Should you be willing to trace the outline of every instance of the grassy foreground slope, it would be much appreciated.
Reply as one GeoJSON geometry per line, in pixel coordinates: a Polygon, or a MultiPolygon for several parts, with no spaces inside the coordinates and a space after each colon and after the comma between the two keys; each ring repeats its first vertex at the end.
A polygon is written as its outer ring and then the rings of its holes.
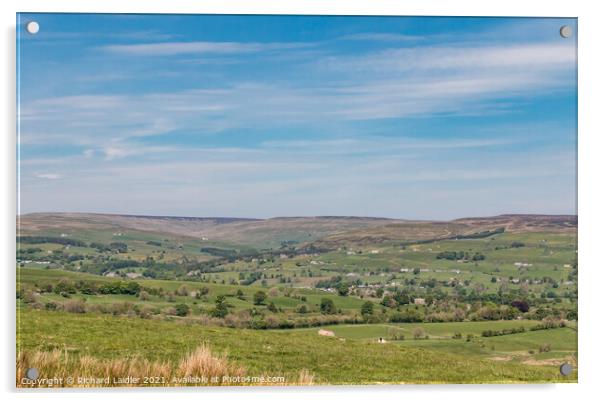
{"type": "MultiPolygon", "coordinates": [[[[565,327],[545,330],[528,330],[540,324],[540,321],[513,320],[505,321],[458,322],[442,323],[412,323],[357,325],[333,325],[322,328],[333,331],[337,337],[374,342],[381,338],[393,344],[406,348],[420,348],[444,353],[474,357],[482,359],[513,361],[527,364],[548,365],[557,367],[566,362],[577,365],[577,330],[574,321],[565,327]],[[486,330],[516,329],[521,327],[525,328],[524,332],[499,336],[483,337],[482,333],[486,330]],[[429,338],[413,339],[413,333],[419,327],[429,338]],[[398,335],[402,335],[406,338],[400,341],[391,338],[391,329],[398,335]],[[538,352],[541,346],[547,346],[551,351],[538,352]],[[467,341],[469,335],[475,336],[467,341]],[[454,335],[461,335],[455,339],[454,335]]],[[[313,329],[296,329],[308,331],[313,329]]]]}
{"type": "Polygon", "coordinates": [[[576,375],[567,378],[560,376],[556,366],[527,366],[519,363],[490,361],[423,349],[403,348],[391,343],[383,344],[347,339],[321,337],[314,331],[296,331],[282,332],[233,329],[151,320],[136,319],[90,314],[76,315],[59,312],[36,311],[25,308],[18,311],[18,352],[48,351],[59,350],[75,357],[89,356],[108,361],[115,358],[140,357],[148,361],[167,362],[178,360],[202,345],[221,355],[226,354],[229,362],[245,368],[247,374],[283,376],[293,381],[307,368],[317,384],[434,383],[526,383],[576,381],[576,375]]]}

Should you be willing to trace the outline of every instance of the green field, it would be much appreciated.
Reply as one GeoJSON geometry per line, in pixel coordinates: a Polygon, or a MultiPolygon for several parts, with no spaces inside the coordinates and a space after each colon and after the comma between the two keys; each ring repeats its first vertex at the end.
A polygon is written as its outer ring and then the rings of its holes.
{"type": "Polygon", "coordinates": [[[534,321],[497,321],[493,322],[425,323],[374,325],[349,325],[327,326],[323,328],[333,331],[338,337],[369,342],[374,342],[381,338],[390,343],[406,348],[418,348],[450,353],[468,355],[478,357],[488,357],[492,359],[513,359],[527,363],[532,363],[536,360],[543,361],[548,360],[549,364],[557,363],[561,360],[567,361],[576,359],[577,345],[577,334],[575,326],[548,330],[528,331],[540,322],[534,321]],[[482,332],[489,329],[499,330],[515,328],[524,327],[527,331],[515,334],[491,337],[481,337],[482,332]],[[429,338],[417,340],[413,339],[413,333],[417,328],[421,328],[429,338]],[[391,328],[404,335],[405,340],[390,340],[391,328]],[[540,353],[538,348],[544,344],[549,344],[552,351],[540,353]],[[476,336],[470,341],[465,341],[469,334],[476,336]],[[452,338],[457,333],[461,334],[461,338],[456,339],[452,338]]]}
{"type": "Polygon", "coordinates": [[[162,218],[100,215],[40,215],[25,216],[21,221],[17,258],[18,335],[18,370],[38,360],[50,374],[64,375],[94,367],[96,374],[121,367],[120,374],[168,369],[171,376],[186,371],[184,360],[191,355],[218,355],[194,366],[202,371],[206,363],[223,373],[244,370],[247,374],[284,376],[289,383],[489,383],[577,381],[577,372],[566,378],[558,374],[559,365],[567,362],[577,367],[577,265],[575,220],[570,216],[501,216],[494,218],[460,220],[448,223],[395,221],[363,218],[294,218],[262,220],[162,218]]]}
{"type": "Polygon", "coordinates": [[[23,310],[19,314],[19,342],[20,348],[48,350],[60,349],[75,356],[90,355],[106,359],[128,356],[141,356],[151,360],[172,360],[180,358],[188,351],[200,344],[206,344],[213,350],[226,353],[229,360],[245,366],[251,374],[283,375],[290,378],[296,376],[300,370],[309,368],[318,384],[401,383],[503,383],[576,381],[576,376],[565,378],[559,375],[557,366],[530,366],[515,362],[490,361],[472,356],[458,355],[451,350],[432,349],[366,342],[361,340],[322,337],[317,335],[317,330],[273,331],[240,330],[179,323],[93,315],[79,315],[23,310]]]}

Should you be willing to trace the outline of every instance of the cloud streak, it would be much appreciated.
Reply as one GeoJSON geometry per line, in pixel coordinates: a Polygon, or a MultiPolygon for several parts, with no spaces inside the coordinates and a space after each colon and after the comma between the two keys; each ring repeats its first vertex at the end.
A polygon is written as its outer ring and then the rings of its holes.
{"type": "Polygon", "coordinates": [[[267,51],[296,49],[309,46],[308,44],[300,43],[253,43],[231,42],[209,42],[198,41],[194,42],[168,42],[110,45],[101,47],[101,50],[111,53],[128,55],[133,56],[169,56],[199,54],[242,54],[262,52],[267,51]]]}
{"type": "Polygon", "coordinates": [[[396,42],[408,42],[425,40],[426,38],[423,36],[413,35],[409,35],[390,33],[368,32],[364,32],[362,33],[358,33],[346,35],[341,36],[336,39],[340,40],[361,41],[373,41],[396,42]]]}
{"type": "Polygon", "coordinates": [[[177,130],[193,130],[200,133],[215,133],[238,127],[267,127],[280,124],[313,125],[327,122],[397,118],[442,114],[475,115],[507,111],[507,105],[497,100],[511,97],[528,99],[538,94],[569,90],[574,72],[574,52],[565,45],[534,44],[526,45],[484,48],[398,50],[381,52],[360,57],[328,58],[316,61],[313,65],[314,71],[339,72],[337,81],[324,80],[301,86],[293,83],[247,82],[228,84],[213,89],[203,88],[163,93],[145,93],[137,95],[82,95],[41,99],[23,104],[21,117],[36,134],[28,135],[23,141],[50,143],[65,134],[68,138],[76,133],[79,141],[93,143],[99,138],[116,140],[165,134],[177,130]],[[365,77],[367,70],[381,73],[365,77]]]}
{"type": "Polygon", "coordinates": [[[501,46],[473,45],[431,46],[395,49],[387,49],[364,55],[356,55],[332,57],[328,57],[320,62],[325,68],[330,68],[337,71],[374,71],[396,73],[411,71],[421,73],[433,71],[460,70],[476,71],[485,68],[492,68],[496,70],[508,68],[518,68],[530,70],[545,71],[574,68],[576,61],[576,54],[574,45],[563,43],[536,42],[532,43],[501,46]]]}
{"type": "Polygon", "coordinates": [[[35,177],[42,179],[51,180],[56,180],[62,178],[62,175],[58,174],[48,173],[37,173],[36,172],[35,177]]]}

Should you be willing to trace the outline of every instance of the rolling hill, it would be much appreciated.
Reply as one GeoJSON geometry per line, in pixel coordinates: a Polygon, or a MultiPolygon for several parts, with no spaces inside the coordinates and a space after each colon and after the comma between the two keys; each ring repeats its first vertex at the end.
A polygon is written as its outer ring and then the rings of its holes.
{"type": "Polygon", "coordinates": [[[76,238],[79,233],[93,231],[125,232],[129,231],[153,233],[206,240],[227,244],[250,246],[259,248],[278,247],[284,242],[313,244],[320,247],[333,248],[349,245],[359,245],[385,243],[407,243],[485,234],[498,230],[517,232],[545,231],[560,232],[573,232],[577,226],[577,216],[527,215],[506,215],[478,218],[464,218],[446,222],[432,221],[417,221],[382,218],[342,216],[294,217],[280,217],[264,219],[214,217],[181,217],[78,213],[33,213],[20,216],[18,220],[19,235],[72,235],[76,238]]]}

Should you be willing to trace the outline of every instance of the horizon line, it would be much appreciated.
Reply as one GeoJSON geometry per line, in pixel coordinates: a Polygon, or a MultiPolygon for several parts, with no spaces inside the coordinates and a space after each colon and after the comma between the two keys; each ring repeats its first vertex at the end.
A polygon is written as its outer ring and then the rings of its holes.
{"type": "Polygon", "coordinates": [[[21,214],[17,213],[16,217],[18,218],[29,215],[42,214],[64,214],[94,215],[107,216],[114,216],[138,218],[161,218],[184,219],[218,219],[241,220],[252,220],[256,221],[287,218],[291,219],[312,218],[348,218],[384,220],[413,221],[444,222],[474,218],[489,218],[519,216],[552,217],[572,217],[577,218],[579,214],[568,214],[564,213],[560,214],[540,213],[504,213],[495,215],[481,216],[466,216],[448,219],[434,219],[406,218],[375,216],[345,215],[299,215],[263,217],[245,217],[223,216],[201,216],[179,215],[161,215],[102,212],[66,212],[32,212],[21,214]]]}

